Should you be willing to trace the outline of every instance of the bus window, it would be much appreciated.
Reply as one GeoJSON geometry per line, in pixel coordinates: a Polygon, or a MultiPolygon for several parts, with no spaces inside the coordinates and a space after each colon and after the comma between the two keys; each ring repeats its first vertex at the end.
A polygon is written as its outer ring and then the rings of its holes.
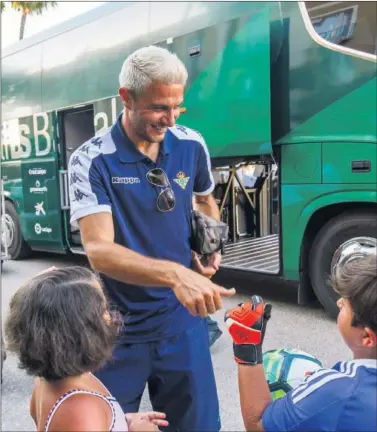
{"type": "Polygon", "coordinates": [[[377,3],[360,1],[352,2],[347,1],[339,2],[324,1],[322,2],[311,2],[306,2],[307,10],[314,28],[320,36],[330,42],[370,54],[377,54],[377,3]]]}

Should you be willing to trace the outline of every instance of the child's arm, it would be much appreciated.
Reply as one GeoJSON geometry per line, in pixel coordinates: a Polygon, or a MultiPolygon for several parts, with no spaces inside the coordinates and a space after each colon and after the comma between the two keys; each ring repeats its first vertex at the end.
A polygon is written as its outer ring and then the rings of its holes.
{"type": "Polygon", "coordinates": [[[356,370],[351,367],[343,372],[333,369],[322,369],[314,373],[306,379],[304,383],[281,398],[272,401],[265,377],[263,368],[262,345],[268,320],[271,312],[271,305],[264,304],[262,297],[253,296],[250,302],[243,304],[226,312],[225,320],[233,340],[233,346],[235,359],[238,364],[239,386],[242,413],[245,427],[247,431],[267,431],[340,430],[347,421],[347,416],[353,415],[347,407],[348,400],[352,400],[358,381],[353,379],[356,370]]]}
{"type": "Polygon", "coordinates": [[[269,389],[265,378],[263,365],[248,366],[239,364],[238,367],[238,374],[241,408],[244,424],[247,431],[254,431],[263,432],[263,426],[261,423],[262,414],[267,407],[272,401],[269,389]]]}
{"type": "Polygon", "coordinates": [[[262,344],[268,319],[270,318],[271,309],[271,305],[264,303],[262,298],[258,296],[253,296],[250,302],[242,304],[237,307],[226,312],[225,317],[225,321],[228,327],[233,340],[234,355],[238,366],[239,387],[240,393],[241,408],[245,427],[247,431],[263,431],[263,427],[261,423],[261,418],[265,409],[272,401],[268,386],[264,375],[262,351],[262,344]]]}

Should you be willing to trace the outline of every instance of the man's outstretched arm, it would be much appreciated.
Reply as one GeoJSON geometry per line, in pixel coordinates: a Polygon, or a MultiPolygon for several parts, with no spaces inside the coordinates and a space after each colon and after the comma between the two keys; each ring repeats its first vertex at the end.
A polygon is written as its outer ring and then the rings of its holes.
{"type": "Polygon", "coordinates": [[[156,286],[174,286],[177,280],[181,265],[168,261],[153,259],[144,256],[114,242],[114,228],[112,215],[109,213],[96,213],[85,217],[79,220],[79,224],[82,242],[92,268],[117,280],[128,283],[137,285],[156,286]]]}
{"type": "Polygon", "coordinates": [[[222,308],[222,296],[229,297],[235,294],[235,289],[228,290],[211,282],[210,280],[178,263],[146,257],[114,242],[114,228],[112,214],[105,212],[85,216],[78,221],[83,245],[93,269],[108,276],[123,282],[138,285],[157,286],[168,286],[173,290],[178,300],[194,315],[206,316],[222,308]]]}

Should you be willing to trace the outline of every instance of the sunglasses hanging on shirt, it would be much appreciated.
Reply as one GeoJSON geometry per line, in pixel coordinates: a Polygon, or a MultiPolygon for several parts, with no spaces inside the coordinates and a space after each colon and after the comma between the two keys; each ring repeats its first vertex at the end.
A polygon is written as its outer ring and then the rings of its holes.
{"type": "Polygon", "coordinates": [[[149,183],[150,183],[154,186],[162,189],[158,196],[157,201],[157,207],[159,211],[164,212],[170,211],[174,209],[175,205],[175,196],[170,184],[169,180],[165,172],[160,168],[155,168],[147,172],[146,177],[149,183]]]}

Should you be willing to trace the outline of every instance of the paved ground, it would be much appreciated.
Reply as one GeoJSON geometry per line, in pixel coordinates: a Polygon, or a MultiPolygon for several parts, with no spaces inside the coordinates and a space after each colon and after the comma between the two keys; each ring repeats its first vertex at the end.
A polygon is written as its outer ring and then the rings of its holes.
{"type": "MultiPolygon", "coordinates": [[[[274,307],[265,342],[265,349],[284,347],[297,347],[315,355],[329,366],[340,359],[349,359],[350,355],[337,332],[335,323],[327,318],[319,306],[314,305],[309,308],[296,306],[296,295],[294,287],[271,279],[240,276],[225,277],[220,273],[217,278],[226,286],[234,285],[239,293],[234,298],[225,300],[225,307],[230,307],[245,299],[247,291],[260,294],[273,303],[274,307]]],[[[34,426],[28,414],[29,398],[32,386],[32,379],[19,369],[14,357],[9,355],[4,365],[4,379],[2,387],[2,431],[32,431],[34,426]]],[[[232,350],[230,338],[225,332],[212,349],[213,359],[217,381],[221,407],[223,431],[238,431],[243,430],[238,397],[236,368],[232,358],[232,350]]],[[[85,264],[84,257],[79,257],[74,259],[60,256],[39,255],[29,260],[21,262],[8,262],[4,264],[2,278],[2,300],[1,304],[2,320],[4,318],[10,298],[19,285],[30,276],[52,265],[62,266],[80,263],[85,264]]],[[[216,313],[214,318],[219,320],[220,325],[223,330],[223,311],[216,313]]],[[[142,410],[149,407],[148,396],[144,396],[142,410]]]]}

